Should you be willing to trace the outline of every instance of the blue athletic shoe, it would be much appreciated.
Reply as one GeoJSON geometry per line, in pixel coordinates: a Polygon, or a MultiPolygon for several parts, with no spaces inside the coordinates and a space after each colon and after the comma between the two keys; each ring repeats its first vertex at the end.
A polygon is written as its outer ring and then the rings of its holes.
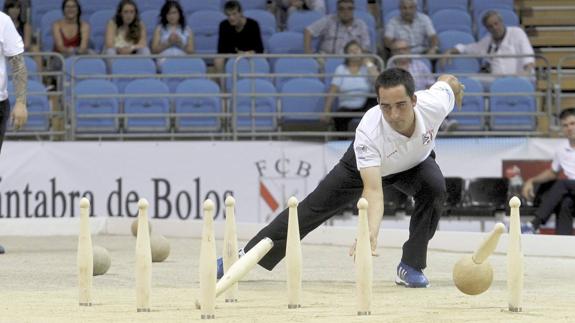
{"type": "Polygon", "coordinates": [[[526,222],[528,223],[522,223],[521,226],[521,233],[524,234],[536,234],[537,232],[537,231],[533,226],[531,222],[526,222]]]}
{"type": "Polygon", "coordinates": [[[397,268],[396,283],[398,285],[402,285],[406,287],[415,288],[425,288],[429,287],[429,282],[421,270],[416,269],[402,262],[401,261],[397,268]]]}
{"type": "Polygon", "coordinates": [[[217,278],[218,280],[221,279],[224,274],[223,258],[222,257],[218,257],[217,260],[217,278]]]}

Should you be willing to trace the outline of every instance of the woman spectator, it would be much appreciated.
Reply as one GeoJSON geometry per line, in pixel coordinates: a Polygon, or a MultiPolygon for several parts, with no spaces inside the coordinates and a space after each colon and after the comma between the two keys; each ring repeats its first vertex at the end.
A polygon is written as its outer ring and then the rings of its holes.
{"type": "MultiPolygon", "coordinates": [[[[360,56],[364,53],[358,41],[352,40],[345,45],[344,50],[345,54],[356,55],[358,56],[347,57],[343,63],[336,68],[327,97],[325,101],[324,112],[328,113],[332,111],[332,105],[337,94],[340,94],[338,100],[338,106],[335,112],[365,112],[370,108],[377,104],[375,98],[368,98],[372,90],[372,85],[379,73],[378,69],[373,62],[364,56],[360,56]]],[[[349,129],[348,126],[353,117],[334,117],[334,125],[336,131],[353,131],[356,129],[349,129]]],[[[326,115],[321,119],[325,122],[329,122],[330,117],[326,115]]]]}
{"type": "Polygon", "coordinates": [[[106,29],[105,40],[105,53],[110,55],[121,54],[119,55],[140,54],[150,54],[147,44],[147,38],[145,25],[139,18],[139,13],[136,3],[132,0],[121,0],[117,7],[117,10],[114,18],[108,22],[106,29]]]}
{"type": "Polygon", "coordinates": [[[63,18],[56,21],[52,27],[52,31],[54,42],[54,51],[59,53],[66,57],[81,54],[87,54],[89,51],[89,45],[90,25],[86,22],[81,20],[81,16],[82,12],[80,4],[77,0],[64,0],[62,3],[63,18]]]}
{"type": "Polygon", "coordinates": [[[194,50],[194,40],[192,30],[186,24],[186,20],[181,6],[179,2],[174,0],[167,0],[161,8],[160,17],[160,24],[156,27],[153,35],[151,48],[153,54],[159,54],[165,56],[176,56],[180,55],[193,54],[194,50]]]}
{"type": "MultiPolygon", "coordinates": [[[[23,39],[25,52],[32,53],[36,53],[40,51],[38,43],[33,43],[32,38],[32,28],[30,24],[23,18],[24,14],[22,11],[22,3],[18,0],[6,0],[4,3],[3,12],[7,14],[12,20],[18,32],[23,39]]],[[[42,66],[42,57],[38,55],[33,57],[37,64],[39,70],[42,66]]]]}

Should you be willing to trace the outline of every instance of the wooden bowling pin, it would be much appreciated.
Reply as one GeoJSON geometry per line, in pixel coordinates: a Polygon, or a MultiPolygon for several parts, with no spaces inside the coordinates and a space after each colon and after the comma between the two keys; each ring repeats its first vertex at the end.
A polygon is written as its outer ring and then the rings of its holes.
{"type": "Polygon", "coordinates": [[[288,303],[288,309],[301,308],[301,293],[302,259],[301,243],[300,236],[297,207],[298,205],[298,200],[293,196],[288,199],[289,215],[286,248],[287,281],[288,303]]]}
{"type": "Polygon", "coordinates": [[[79,299],[79,306],[92,306],[92,297],[91,293],[92,289],[93,265],[93,249],[91,237],[91,233],[89,220],[90,208],[90,201],[86,198],[82,198],[80,201],[80,227],[78,239],[77,261],[78,273],[79,299]]]}
{"type": "Polygon", "coordinates": [[[509,203],[510,209],[510,220],[508,240],[507,263],[507,277],[508,299],[509,311],[514,312],[522,312],[522,294],[524,274],[523,269],[523,255],[521,243],[521,229],[519,209],[521,203],[519,198],[513,196],[509,203]]]}
{"type": "Polygon", "coordinates": [[[136,243],[136,294],[137,312],[150,312],[150,302],[152,267],[152,260],[148,218],[148,209],[149,205],[147,199],[140,199],[138,203],[139,212],[138,213],[138,225],[136,243]]]}
{"type": "Polygon", "coordinates": [[[203,205],[203,225],[201,245],[199,274],[200,286],[201,319],[215,319],[215,307],[217,271],[216,262],[216,250],[214,228],[213,222],[214,210],[214,203],[208,198],[203,205]]]}
{"type": "Polygon", "coordinates": [[[367,213],[368,203],[365,198],[361,198],[357,204],[359,210],[358,219],[358,229],[355,253],[356,283],[356,287],[357,315],[371,315],[372,283],[373,278],[372,263],[372,254],[370,242],[370,236],[368,222],[368,217],[367,213]]]}
{"type": "MultiPolygon", "coordinates": [[[[224,273],[228,271],[231,266],[238,260],[238,252],[237,239],[235,215],[235,200],[230,194],[225,200],[226,211],[225,230],[223,253],[223,259],[224,273]]],[[[237,302],[237,297],[238,285],[236,281],[227,291],[225,297],[225,302],[237,302]]]]}

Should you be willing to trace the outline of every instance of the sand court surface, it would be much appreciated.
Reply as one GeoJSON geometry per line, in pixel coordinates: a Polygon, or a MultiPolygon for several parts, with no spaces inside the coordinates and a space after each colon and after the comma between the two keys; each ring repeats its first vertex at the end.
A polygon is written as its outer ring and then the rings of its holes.
{"type": "MultiPolygon", "coordinates": [[[[501,253],[494,254],[489,259],[494,269],[494,283],[488,291],[478,296],[467,296],[457,290],[451,279],[451,271],[455,262],[465,253],[436,250],[429,250],[427,275],[432,285],[429,289],[412,289],[396,286],[394,282],[395,270],[401,256],[401,248],[379,248],[379,257],[374,258],[374,276],[372,315],[368,317],[356,317],[354,267],[346,246],[303,244],[303,288],[301,309],[288,310],[285,277],[285,263],[281,262],[272,273],[257,266],[240,284],[237,304],[225,303],[222,295],[216,302],[216,321],[221,322],[488,322],[575,322],[575,258],[525,256],[525,284],[523,294],[523,313],[507,312],[506,270],[506,255],[501,253]]],[[[199,295],[198,271],[200,239],[167,237],[171,244],[171,255],[163,263],[153,263],[152,276],[151,313],[137,313],[135,297],[135,238],[127,235],[94,235],[93,243],[106,247],[111,254],[112,264],[106,275],[93,277],[93,307],[78,307],[76,261],[77,236],[34,237],[0,237],[0,242],[8,252],[0,257],[0,322],[181,322],[200,321],[200,311],[194,308],[194,301],[199,295]]],[[[218,253],[221,253],[221,239],[218,243],[218,253]]]]}

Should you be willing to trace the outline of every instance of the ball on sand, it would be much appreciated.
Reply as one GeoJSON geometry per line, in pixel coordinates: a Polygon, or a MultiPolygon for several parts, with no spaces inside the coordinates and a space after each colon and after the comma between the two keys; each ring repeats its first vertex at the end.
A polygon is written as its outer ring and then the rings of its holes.
{"type": "Polygon", "coordinates": [[[480,264],[476,264],[473,260],[472,256],[468,255],[461,258],[455,265],[453,269],[453,281],[458,289],[465,294],[470,295],[477,295],[486,291],[490,286],[493,280],[493,272],[492,267],[487,260],[480,264]]]}
{"type": "Polygon", "coordinates": [[[111,258],[108,250],[103,247],[99,246],[93,246],[93,276],[101,275],[105,274],[108,270],[111,264],[111,258]]]}
{"type": "MultiPolygon", "coordinates": [[[[137,218],[132,222],[131,227],[131,231],[133,236],[136,237],[137,235],[138,224],[138,220],[137,218]]],[[[148,222],[149,231],[151,234],[152,227],[150,222],[148,222]]]]}
{"type": "Polygon", "coordinates": [[[151,248],[152,256],[152,262],[161,262],[165,260],[169,256],[170,252],[170,245],[168,240],[164,236],[160,235],[152,235],[150,239],[151,248]]]}

